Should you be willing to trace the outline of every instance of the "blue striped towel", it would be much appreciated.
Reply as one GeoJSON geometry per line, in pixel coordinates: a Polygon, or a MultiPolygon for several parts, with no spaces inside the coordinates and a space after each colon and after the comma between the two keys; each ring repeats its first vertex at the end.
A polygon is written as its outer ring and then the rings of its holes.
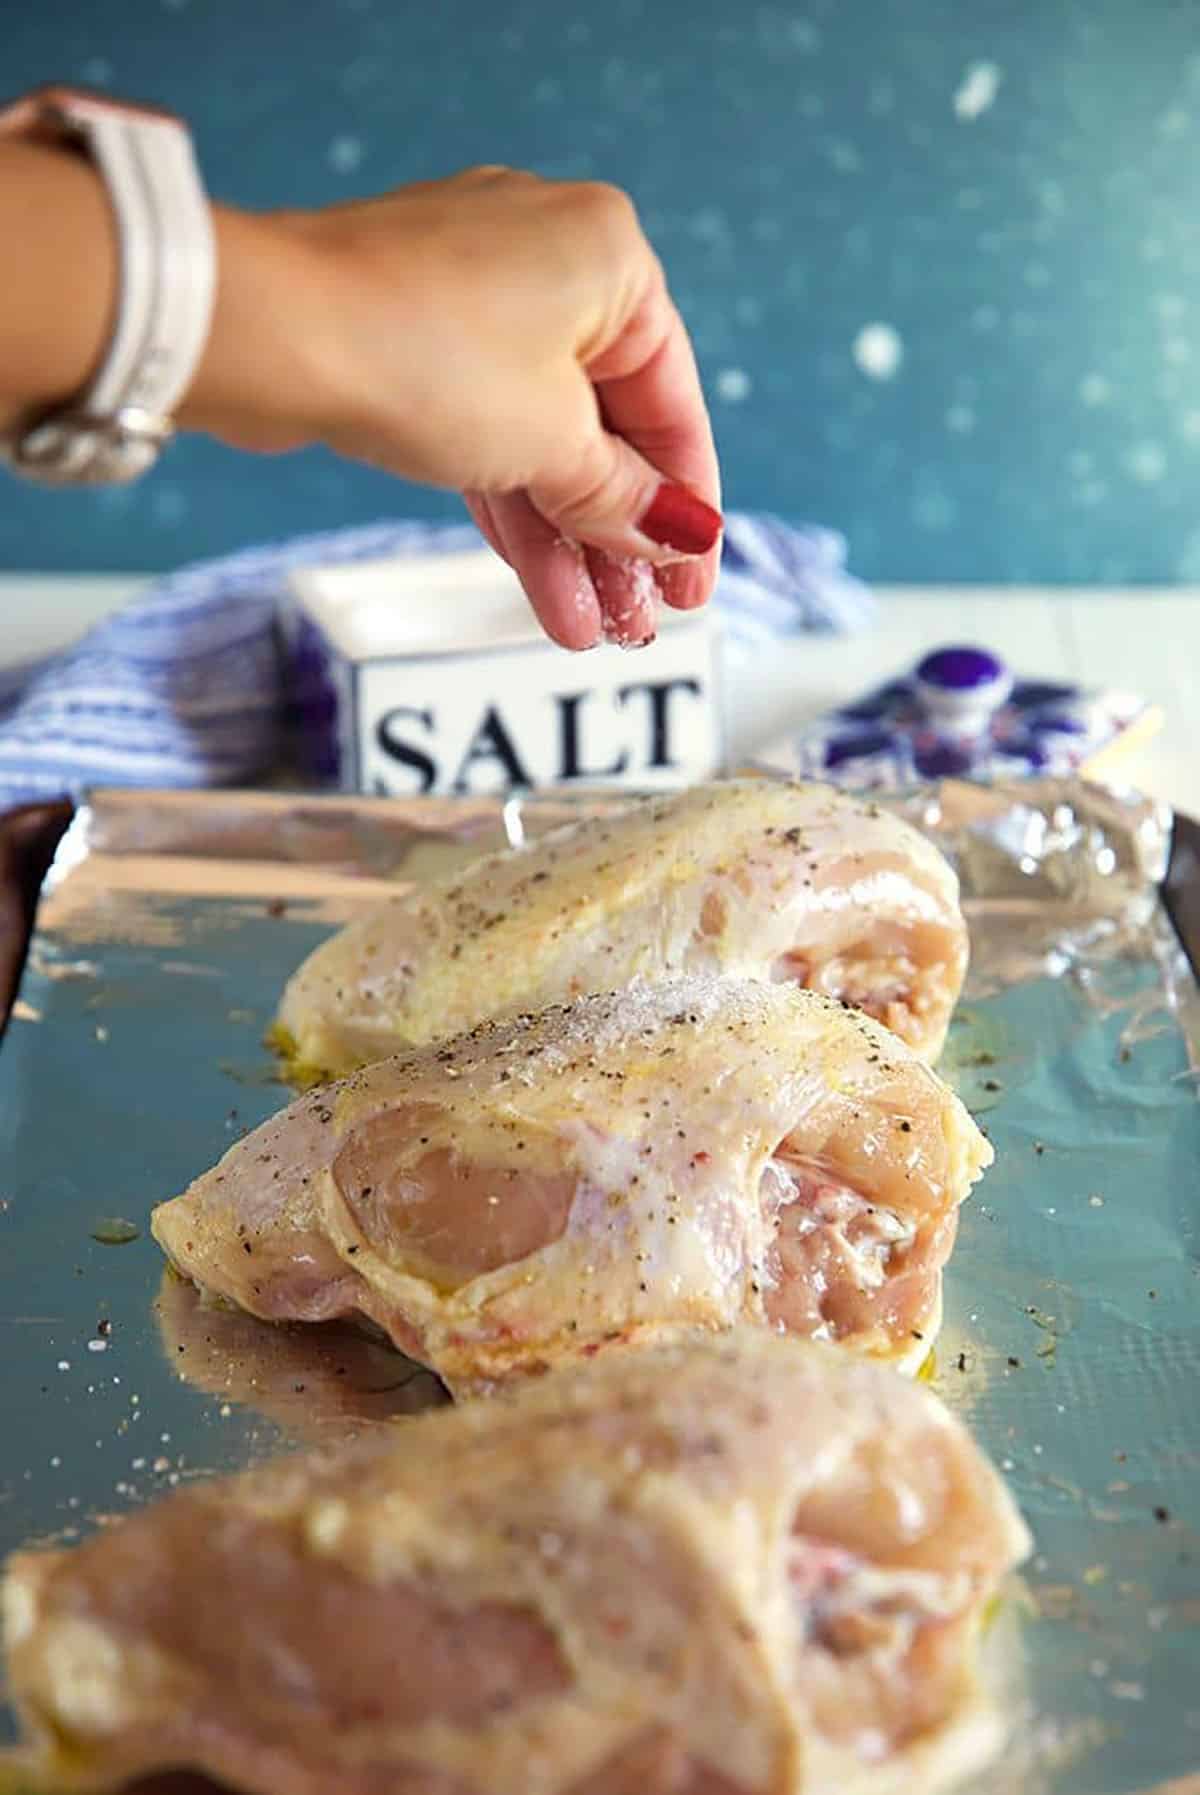
{"type": "MultiPolygon", "coordinates": [[[[266,545],[182,569],[155,582],[137,600],[93,628],[76,647],[40,665],[0,676],[0,807],[64,793],[76,797],[89,786],[194,787],[249,783],[281,762],[288,692],[275,619],[288,571],[300,566],[479,548],[474,526],[387,522],[266,545]]],[[[733,652],[748,655],[781,636],[810,631],[850,633],[866,627],[874,616],[874,600],[845,569],[845,542],[832,531],[787,525],[770,516],[728,513],[716,601],[733,652]]]]}

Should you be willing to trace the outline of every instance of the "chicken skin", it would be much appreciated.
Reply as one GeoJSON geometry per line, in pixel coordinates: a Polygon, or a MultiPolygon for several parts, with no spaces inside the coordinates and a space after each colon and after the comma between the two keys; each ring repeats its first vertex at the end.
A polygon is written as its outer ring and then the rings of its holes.
{"type": "Polygon", "coordinates": [[[927,1390],[834,1351],[744,1329],[610,1356],[520,1387],[513,1395],[400,1422],[330,1454],[288,1458],[232,1479],[194,1485],[123,1519],[75,1549],[24,1553],[9,1563],[3,1605],[9,1682],[29,1740],[21,1761],[35,1787],[99,1792],[163,1770],[198,1770],[247,1795],[873,1795],[939,1788],[972,1770],[994,1741],[972,1667],[983,1610],[1030,1542],[1008,1493],[967,1434],[927,1390]]]}
{"type": "Polygon", "coordinates": [[[323,943],[295,973],[284,994],[274,1035],[299,1083],[309,1083],[497,1019],[627,984],[693,971],[793,982],[852,1003],[882,1021],[931,1062],[939,1052],[965,976],[968,946],[955,874],[935,847],[912,826],[874,806],[821,786],[751,779],[704,784],[677,796],[640,801],[611,816],[566,825],[525,848],[493,854],[449,878],[404,894],[323,943]]]}
{"type": "Polygon", "coordinates": [[[954,1240],[957,1207],[993,1153],[951,1090],[895,1036],[862,1014],[795,986],[693,976],[580,1000],[383,1061],[299,1099],[233,1147],[215,1168],[153,1213],[152,1231],[175,1267],[204,1291],[267,1319],[321,1321],[349,1315],[365,1318],[459,1391],[624,1342],[654,1340],[691,1327],[728,1328],[742,1319],[914,1368],[926,1356],[940,1316],[941,1272],[954,1240]]]}

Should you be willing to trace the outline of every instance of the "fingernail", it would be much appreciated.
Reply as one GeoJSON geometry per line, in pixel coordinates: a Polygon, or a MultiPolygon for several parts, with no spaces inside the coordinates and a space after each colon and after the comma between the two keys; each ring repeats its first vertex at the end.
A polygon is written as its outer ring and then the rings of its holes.
{"type": "Polygon", "coordinates": [[[658,544],[692,555],[703,555],[715,545],[723,526],[722,514],[679,483],[663,482],[638,526],[643,535],[658,544]]]}

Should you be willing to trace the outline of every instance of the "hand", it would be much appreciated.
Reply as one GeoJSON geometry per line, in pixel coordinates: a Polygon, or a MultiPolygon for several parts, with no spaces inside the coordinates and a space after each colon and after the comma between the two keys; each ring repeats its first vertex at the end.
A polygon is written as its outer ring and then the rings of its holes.
{"type": "Polygon", "coordinates": [[[518,574],[546,631],[563,646],[584,649],[607,635],[631,645],[653,637],[657,596],[682,609],[702,604],[712,591],[719,554],[719,485],[715,451],[691,346],[630,200],[613,187],[554,182],[502,169],[478,169],[321,212],[257,217],[217,210],[221,282],[211,343],[181,419],[248,448],[279,449],[314,441],[407,478],[462,490],[483,533],[518,574]]]}

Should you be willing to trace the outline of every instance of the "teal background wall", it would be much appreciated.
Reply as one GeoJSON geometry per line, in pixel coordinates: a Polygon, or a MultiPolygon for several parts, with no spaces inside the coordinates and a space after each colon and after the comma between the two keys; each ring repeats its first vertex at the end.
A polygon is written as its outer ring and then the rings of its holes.
{"type": "MultiPolygon", "coordinates": [[[[719,436],[730,503],[836,525],[848,534],[854,568],[872,579],[1087,582],[1200,580],[1200,5],[1193,0],[808,0],[801,4],[664,0],[94,0],[0,1],[0,80],[13,92],[46,77],[77,79],[178,107],[192,119],[211,190],[248,206],[319,203],[488,160],[616,181],[632,190],[694,334],[719,436]]],[[[314,453],[261,462],[197,440],[176,445],[154,476],[130,491],[49,497],[0,479],[0,568],[156,568],[260,538],[391,515],[456,515],[457,504],[314,453]]]]}

